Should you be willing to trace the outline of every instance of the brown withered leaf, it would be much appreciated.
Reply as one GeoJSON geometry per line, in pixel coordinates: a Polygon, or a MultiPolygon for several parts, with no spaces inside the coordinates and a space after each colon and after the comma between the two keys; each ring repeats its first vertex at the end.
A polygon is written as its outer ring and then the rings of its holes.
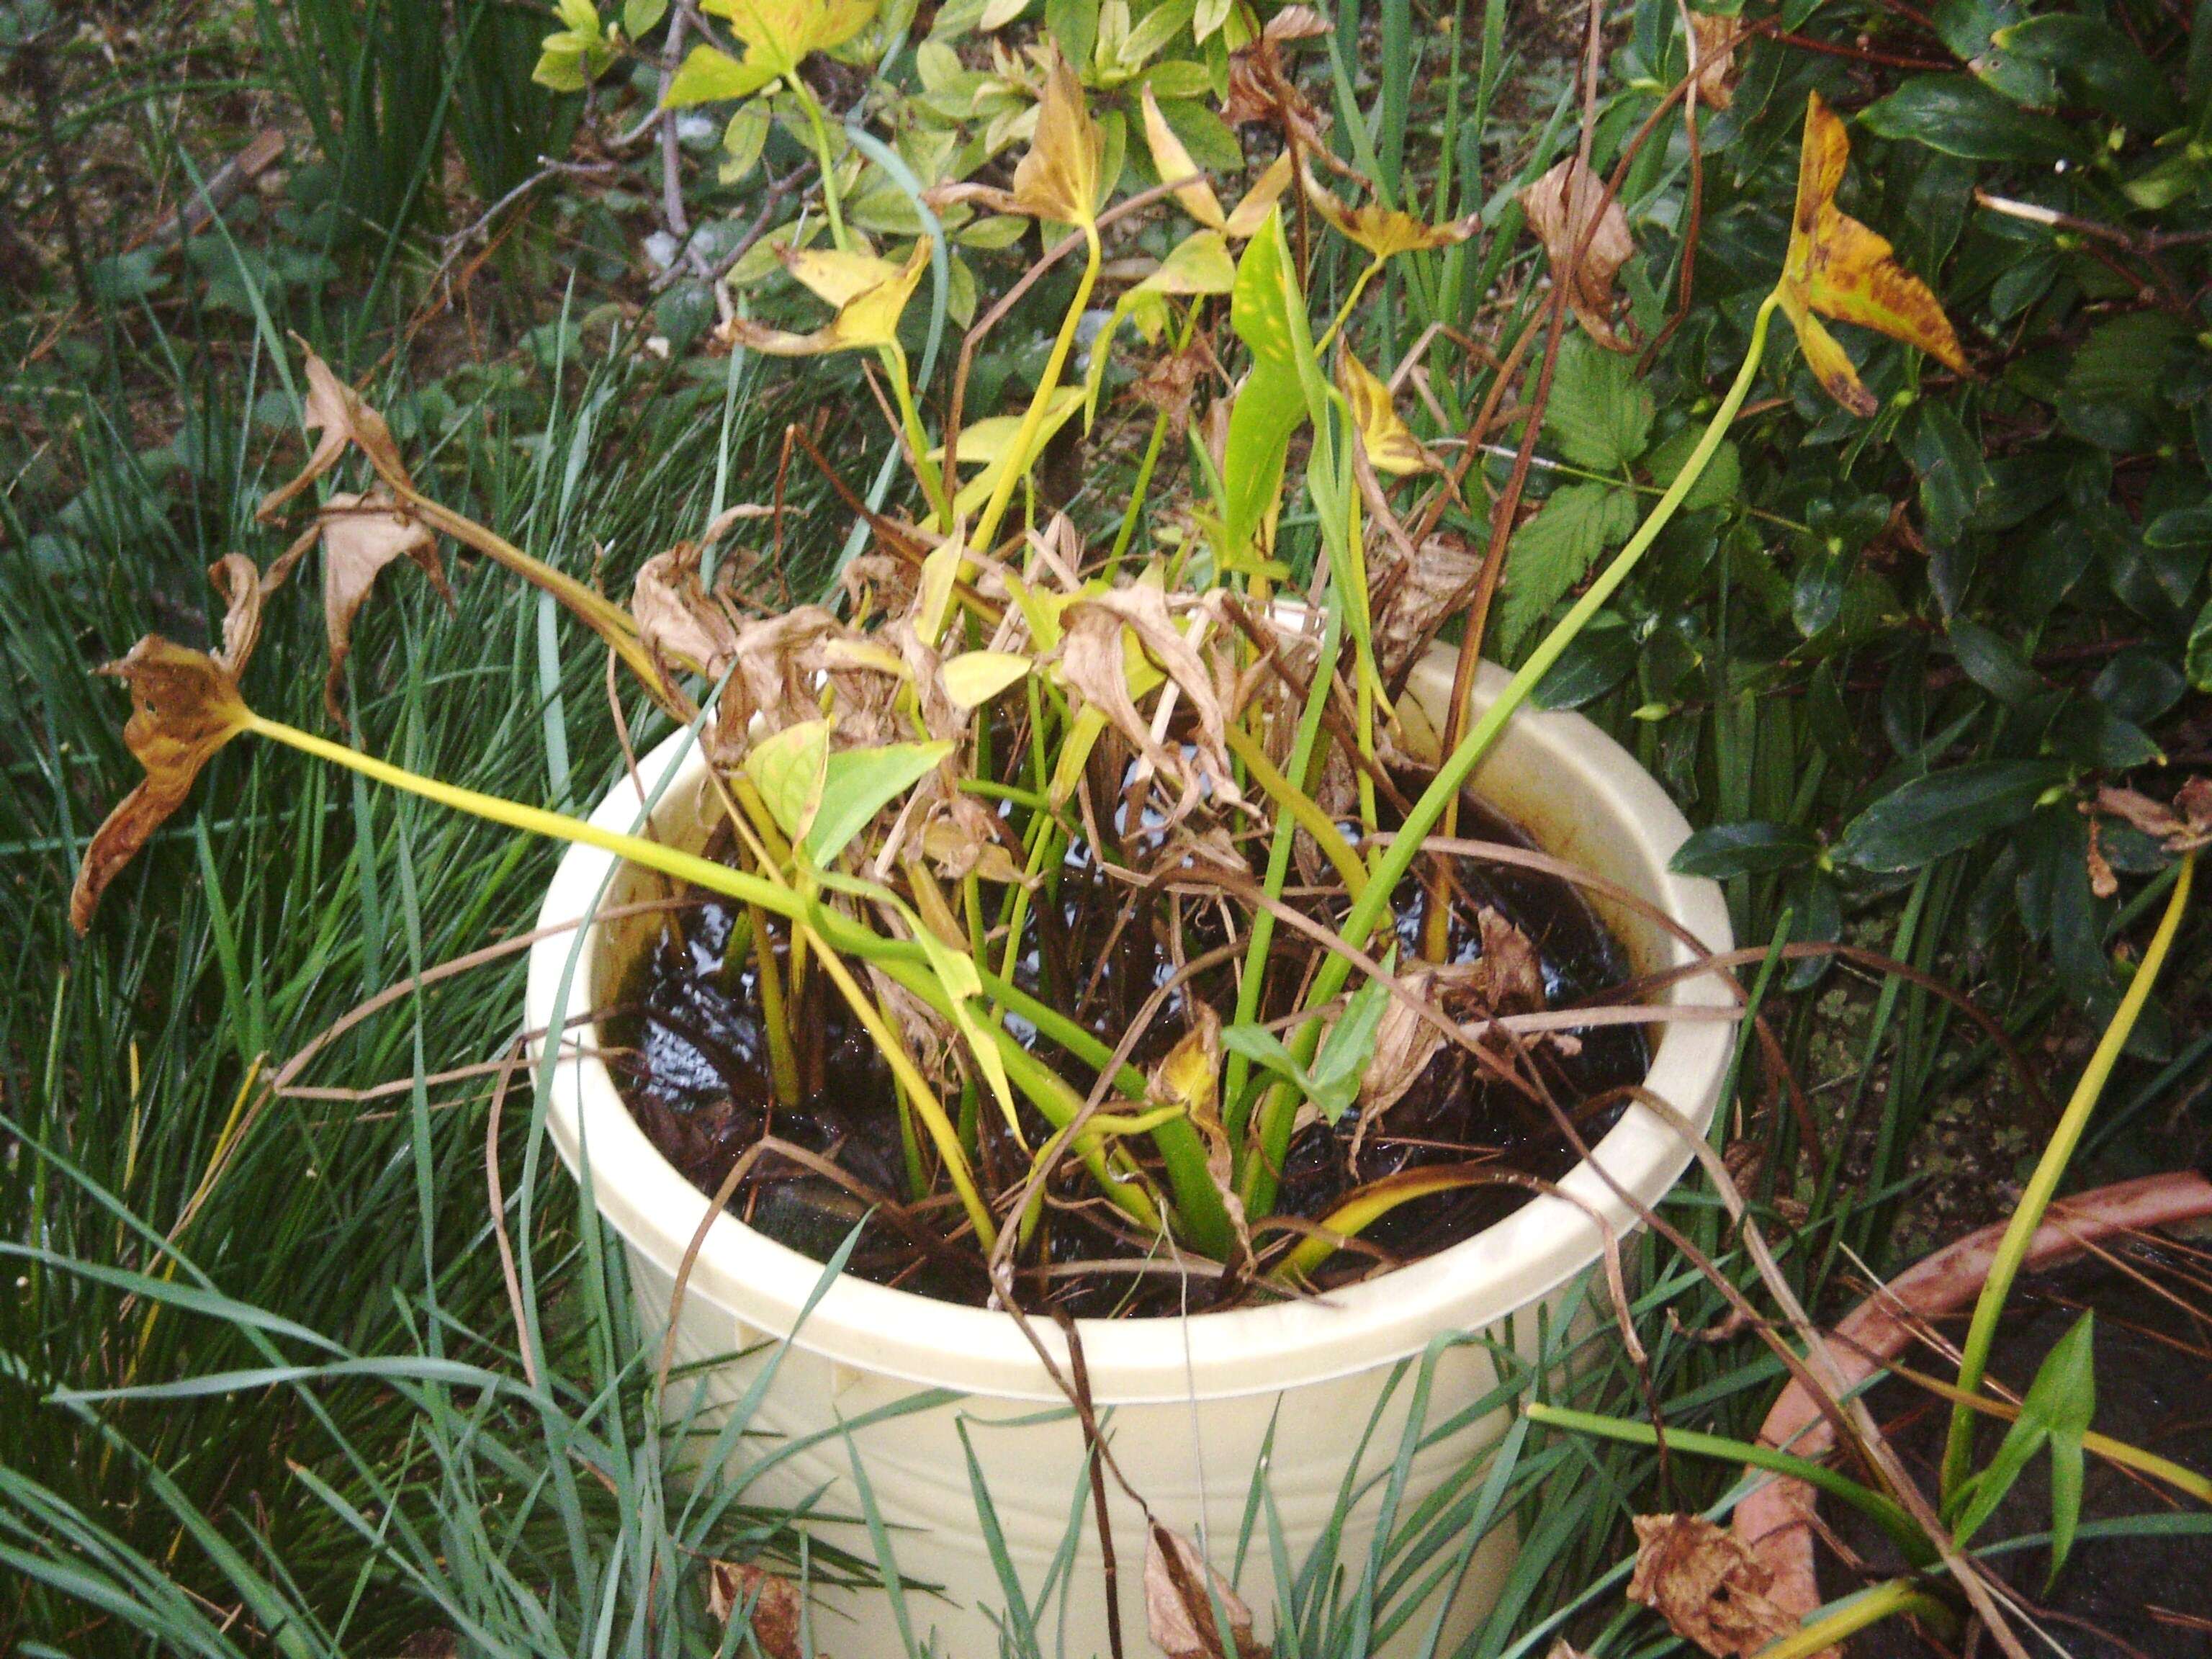
{"type": "Polygon", "coordinates": [[[1547,997],[1540,951],[1528,934],[1495,908],[1483,905],[1477,914],[1482,953],[1471,969],[1466,988],[1493,1016],[1540,1011],[1546,1006],[1547,997]]]}
{"type": "Polygon", "coordinates": [[[1261,121],[1274,126],[1290,141],[1293,150],[1313,150],[1322,143],[1328,128],[1328,117],[1307,98],[1282,64],[1281,43],[1324,33],[1328,26],[1311,7],[1290,6],[1277,13],[1264,27],[1260,37],[1231,54],[1223,118],[1231,127],[1261,121]]]}
{"type": "MultiPolygon", "coordinates": [[[[213,754],[246,727],[252,716],[239,691],[236,663],[149,634],[124,658],[98,671],[125,680],[132,696],[133,711],[124,729],[125,742],[148,775],[112,811],[94,833],[81,863],[70,896],[71,927],[81,935],[86,932],[103,892],[166,819],[183,804],[197,775],[213,754]]],[[[248,652],[252,641],[250,628],[240,635],[248,652]]]]}
{"type": "MultiPolygon", "coordinates": [[[[1358,1097],[1359,1122],[1355,1133],[1352,1157],[1356,1164],[1358,1146],[1372,1121],[1395,1105],[1413,1086],[1445,1042],[1444,1035],[1401,998],[1393,996],[1385,1005],[1378,1024],[1374,1051],[1360,1084],[1358,1097]]],[[[1424,1004],[1434,1001],[1437,976],[1436,969],[1419,969],[1402,976],[1401,983],[1410,997],[1424,1004]]]]}
{"type": "Polygon", "coordinates": [[[329,662],[325,690],[326,711],[341,729],[348,725],[338,696],[343,666],[349,653],[351,629],[382,568],[399,558],[405,557],[420,568],[450,607],[453,603],[431,531],[408,515],[380,487],[364,495],[341,493],[331,495],[319,512],[317,523],[323,552],[323,583],[329,662]]]}
{"type": "Polygon", "coordinates": [[[1012,200],[1016,210],[1042,219],[1074,225],[1089,225],[1096,218],[1103,140],[1087,110],[1080,82],[1064,59],[1055,58],[1047,76],[1032,145],[1015,168],[1012,200]]]}
{"type": "Polygon", "coordinates": [[[687,541],[650,558],[641,567],[633,587],[630,605],[641,642],[665,670],[678,665],[717,680],[729,665],[738,647],[738,624],[726,599],[719,593],[708,593],[701,578],[702,548],[687,541]]]}
{"type": "Polygon", "coordinates": [[[222,625],[222,646],[214,654],[216,660],[236,677],[251,658],[258,641],[264,601],[289,576],[290,565],[281,560],[264,575],[246,555],[233,552],[224,556],[210,568],[210,578],[224,599],[225,613],[222,625]]]}
{"type": "Polygon", "coordinates": [[[1396,688],[1413,663],[1421,656],[1449,615],[1468,602],[1481,565],[1484,551],[1457,534],[1440,531],[1422,541],[1411,561],[1385,546],[1370,554],[1370,567],[1380,567],[1374,581],[1379,596],[1373,623],[1376,661],[1387,685],[1396,688]]]}
{"type": "Polygon", "coordinates": [[[2100,789],[2095,804],[2099,811],[2119,818],[2160,842],[2166,851],[2179,855],[2212,845],[2212,778],[2200,774],[2183,783],[2171,806],[2130,789],[2107,785],[2100,789]]]}
{"type": "Polygon", "coordinates": [[[1731,1533],[1696,1515],[1668,1514],[1634,1517],[1639,1547],[1627,1597],[1659,1613],[1677,1633],[1717,1659],[1746,1659],[1798,1627],[1798,1621],[1768,1597],[1774,1575],[1731,1533]]]}
{"type": "Polygon", "coordinates": [[[2097,898],[2105,899],[2114,897],[2119,890],[2118,879],[2104,852],[2101,843],[2101,822],[2092,807],[2086,804],[2081,808],[2088,820],[2085,860],[2091,890],[2097,898]]]}
{"type": "Polygon", "coordinates": [[[1066,631],[1060,647],[1060,669],[1066,682],[1095,706],[1161,775],[1181,783],[1182,797],[1169,816],[1177,821],[1200,805],[1209,787],[1217,803],[1241,803],[1225,743],[1225,715],[1217,685],[1195,647],[1176,626],[1161,588],[1140,582],[1077,599],[1062,613],[1066,631]],[[1149,720],[1137,709],[1130,691],[1122,635],[1126,627],[1149,658],[1174,683],[1195,722],[1189,757],[1154,738],[1149,720]]]}
{"type": "Polygon", "coordinates": [[[750,1631],[765,1659],[804,1659],[801,1596],[793,1581],[753,1565],[709,1560],[704,1588],[710,1617],[726,1629],[734,1618],[747,1617],[750,1631]]]}
{"type": "Polygon", "coordinates": [[[1611,350],[1626,351],[1632,348],[1613,328],[1614,283],[1619,270],[1634,254],[1634,243],[1619,200],[1606,200],[1603,184],[1592,170],[1571,154],[1522,192],[1521,202],[1531,226],[1545,248],[1553,281],[1565,284],[1567,303],[1591,337],[1611,350]],[[1582,254],[1570,277],[1569,266],[1579,247],[1582,254]]]}
{"type": "Polygon", "coordinates": [[[1202,340],[1194,337],[1187,347],[1170,349],[1156,359],[1135,383],[1134,391],[1141,399],[1168,416],[1170,443],[1178,449],[1187,435],[1195,391],[1212,359],[1210,350],[1202,340]]]}
{"type": "Polygon", "coordinates": [[[1791,232],[1778,292],[1782,309],[1792,324],[1808,365],[1831,396],[1853,413],[1870,418],[1880,404],[1860,380],[1843,346],[1816,319],[1814,313],[1875,330],[1929,354],[1961,374],[1971,372],[1954,331],[1931,289],[1898,263],[1890,243],[1870,228],[1841,212],[1834,202],[1848,163],[1849,138],[1841,120],[1815,91],[1808,94],[1791,232]]]}
{"type": "Polygon", "coordinates": [[[388,426],[380,413],[371,407],[319,356],[309,350],[304,362],[308,389],[303,409],[303,427],[319,434],[302,472],[263,498],[256,515],[264,523],[274,521],[284,506],[330,470],[349,445],[358,445],[381,477],[392,477],[405,483],[407,476],[388,426]]]}
{"type": "Polygon", "coordinates": [[[1735,52],[1745,28],[1740,17],[1721,13],[1706,13],[1691,9],[1687,14],[1690,43],[1695,72],[1692,94],[1705,106],[1717,111],[1727,110],[1732,103],[1735,52]]]}
{"type": "Polygon", "coordinates": [[[1255,1637],[1252,1613],[1222,1576],[1209,1566],[1190,1542],[1156,1522],[1151,1524],[1144,1578],[1148,1631],[1152,1643],[1170,1659],[1267,1659],[1271,1648],[1255,1637]],[[1225,1639],[1216,1615],[1216,1602],[1229,1627],[1225,1639]]]}

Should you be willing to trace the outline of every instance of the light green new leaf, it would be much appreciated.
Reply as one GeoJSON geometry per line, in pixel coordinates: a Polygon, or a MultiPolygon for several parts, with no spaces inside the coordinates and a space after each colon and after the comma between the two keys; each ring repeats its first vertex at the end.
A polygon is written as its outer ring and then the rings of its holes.
{"type": "Polygon", "coordinates": [[[1963,1546],[1988,1520],[2038,1452],[2048,1446],[2051,1455],[2052,1577],[2063,1567],[2078,1526],[2083,1481],[2083,1441],[2094,1415],[2094,1313],[2087,1311],[2046,1357],[2024,1400],[2020,1413],[1989,1465],[1960,1486],[1948,1506],[1957,1512],[1954,1538],[1963,1546]]]}
{"type": "Polygon", "coordinates": [[[670,83],[664,106],[672,108],[748,97],[775,77],[777,71],[769,64],[748,58],[743,62],[712,46],[702,46],[692,48],[670,83]]]}
{"type": "Polygon", "coordinates": [[[1547,617],[1558,602],[1580,581],[1607,548],[1620,544],[1633,532],[1637,520],[1633,499],[1627,491],[1598,483],[1583,483],[1560,488],[1513,535],[1504,578],[1504,600],[1499,630],[1510,651],[1547,617]]]}
{"type": "Polygon", "coordinates": [[[661,21],[667,10],[668,0],[625,0],[623,13],[623,31],[634,43],[661,21]]]}
{"type": "Polygon", "coordinates": [[[806,854],[817,866],[828,866],[884,806],[905,793],[951,752],[952,744],[940,742],[891,744],[877,748],[843,750],[827,755],[810,827],[801,832],[806,854]]]}
{"type": "Polygon", "coordinates": [[[1635,380],[1632,359],[1602,349],[1577,333],[1562,343],[1544,416],[1544,426],[1567,460],[1591,470],[1615,473],[1636,460],[1647,444],[1655,411],[1651,394],[1635,380]]]}
{"type": "Polygon", "coordinates": [[[830,720],[825,719],[801,723],[775,733],[754,747],[744,758],[744,769],[773,818],[788,838],[796,843],[807,835],[823,799],[829,754],[830,720]]]}
{"type": "Polygon", "coordinates": [[[1329,1030],[1313,1066],[1310,1079],[1315,1104],[1331,1125],[1338,1122],[1357,1098],[1360,1084],[1373,1057],[1382,1018],[1389,998],[1389,982],[1380,978],[1370,978],[1350,996],[1344,1012],[1329,1030]]]}

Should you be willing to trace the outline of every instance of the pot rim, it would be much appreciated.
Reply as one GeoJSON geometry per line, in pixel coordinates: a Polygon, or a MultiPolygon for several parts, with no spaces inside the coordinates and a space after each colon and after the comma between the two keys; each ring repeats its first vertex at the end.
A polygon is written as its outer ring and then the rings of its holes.
{"type": "MultiPolygon", "coordinates": [[[[1999,1221],[1933,1251],[1866,1298],[1828,1334],[1835,1359],[1851,1390],[1856,1389],[1908,1348],[1926,1324],[1958,1313],[1979,1296],[2008,1224],[1999,1221]]],[[[2212,1220],[2212,1180],[2191,1170],[2142,1176],[2055,1200],[2031,1241],[2021,1271],[2038,1272],[2064,1264],[2112,1235],[2212,1220]]],[[[1747,1477],[1765,1480],[1738,1504],[1731,1522],[1733,1533],[1775,1577],[1768,1597],[1802,1621],[1821,1607],[1814,1540],[1818,1492],[1805,1481],[1747,1469],[1747,1477]]],[[[1757,1443],[1816,1461],[1833,1449],[1834,1431],[1804,1385],[1793,1379],[1778,1397],[1760,1429],[1757,1443]]]]}
{"type": "MultiPolygon", "coordinates": [[[[1077,1321],[1094,1400],[1100,1405],[1267,1393],[1382,1367],[1494,1324],[1548,1294],[1601,1258],[1605,1227],[1621,1236],[1638,1224],[1634,1208],[1609,1188],[1596,1163],[1647,1207],[1665,1196],[1692,1156],[1676,1131],[1644,1105],[1636,1103],[1559,1186],[1561,1196],[1539,1195],[1487,1229],[1425,1258],[1323,1296],[1185,1317],[1077,1321]]],[[[1060,1403],[1065,1400],[1015,1322],[1002,1312],[939,1300],[847,1276],[822,1287],[822,1263],[757,1233],[726,1212],[715,1217],[692,1268],[684,1319],[710,1305],[728,1321],[731,1353],[767,1335],[856,1369],[926,1387],[1060,1403]]],[[[555,1062],[545,1119],[572,1172],[588,1158],[592,1196],[603,1218],[665,1275],[675,1274],[708,1200],[653,1148],[623,1103],[603,1061],[570,1044],[555,1062]]],[[[1690,827],[1659,784],[1624,750],[1580,714],[1522,709],[1499,749],[1575,779],[1602,799],[1655,903],[1716,955],[1733,946],[1727,909],[1717,885],[1666,868],[1690,827]]],[[[576,988],[596,983],[597,922],[576,938],[571,923],[592,913],[620,860],[599,848],[572,844],[560,861],[538,921],[550,933],[530,950],[526,1008],[531,1031],[554,1030],[576,988]]],[[[1733,1023],[1694,1018],[1662,1026],[1645,1085],[1705,1132],[1735,1038],[1733,1023]]],[[[677,732],[640,761],[647,797],[672,799],[705,769],[689,732],[677,732]]],[[[1730,1006],[1738,1000],[1734,980],[1708,973],[1686,976],[1662,994],[1668,1006],[1730,1006]]],[[[592,812],[595,824],[628,833],[640,818],[640,793],[625,777],[592,812]]],[[[1422,701],[1437,706],[1449,698],[1450,656],[1434,652],[1414,672],[1422,701]]],[[[1049,1321],[1030,1320],[1031,1333],[1064,1369],[1066,1342],[1049,1321]]],[[[1474,692],[1478,705],[1496,697],[1509,677],[1484,662],[1474,692]]],[[[1653,966],[1692,961],[1686,945],[1668,939],[1653,966]]]]}

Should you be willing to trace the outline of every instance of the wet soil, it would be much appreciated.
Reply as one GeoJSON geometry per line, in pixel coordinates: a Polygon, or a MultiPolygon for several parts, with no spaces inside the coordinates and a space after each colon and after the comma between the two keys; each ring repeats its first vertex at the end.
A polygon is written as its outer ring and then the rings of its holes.
{"type": "MultiPolygon", "coordinates": [[[[908,1163],[890,1075],[872,1043],[816,971],[793,1018],[802,1097],[790,1107],[775,1101],[750,929],[741,910],[710,896],[696,896],[631,970],[601,1031],[617,1082],[649,1139],[703,1191],[715,1191],[739,1158],[765,1135],[835,1166],[837,1179],[780,1150],[757,1158],[729,1203],[749,1224],[805,1254],[825,1259],[866,1219],[848,1272],[945,1299],[981,1304],[988,1290],[959,1212],[947,1198],[908,1206],[908,1163]]],[[[1285,1157],[1278,1215],[1317,1220],[1356,1188],[1398,1172],[1437,1164],[1489,1163],[1509,1178],[1404,1204],[1367,1230],[1364,1250],[1342,1250],[1317,1278],[1326,1286],[1440,1249],[1496,1222],[1532,1196],[1512,1176],[1556,1180],[1578,1160],[1548,1106],[1486,1072],[1462,1048],[1438,1051],[1406,1095],[1354,1143],[1358,1114],[1302,1127],[1285,1157]]],[[[1213,908],[1195,896],[1133,902],[1131,884],[1073,863],[1058,872],[1056,903],[1038,902],[1017,981],[1112,1046],[1176,966],[1166,942],[1179,927],[1182,960],[1197,960],[1224,939],[1213,908]]],[[[1020,1286],[1024,1306],[1056,1304],[1075,1316],[1162,1316],[1232,1304],[1254,1294],[1248,1275],[1190,1277],[1141,1265],[1163,1254],[1158,1242],[1130,1236],[1072,1160],[1053,1191],[1020,1286]]],[[[1624,953],[1572,885],[1545,874],[1462,858],[1452,860],[1455,893],[1448,961],[1469,964],[1484,959],[1483,910],[1510,924],[1532,945],[1547,1007],[1596,1000],[1628,976],[1624,953]]],[[[1640,1027],[1613,1024],[1531,1045],[1526,1061],[1591,1142],[1620,1115],[1619,1090],[1643,1079],[1650,1053],[1640,1027]]],[[[1170,992],[1130,1056],[1142,1068],[1166,1053],[1189,1027],[1194,998],[1228,1020],[1236,997],[1232,966],[1226,961],[1170,992]]],[[[992,1102],[969,1100],[966,1115],[988,1191],[1017,1185],[1028,1164],[992,1102]]],[[[1288,1013],[1312,962],[1294,937],[1278,933],[1263,1012],[1288,1013]]],[[[1401,961],[1415,960],[1426,896],[1419,866],[1397,896],[1401,961]]],[[[1008,1028],[1084,1091],[1096,1074],[1012,1018],[1008,1028]]],[[[1512,825],[1471,801],[1462,834],[1527,846],[1512,825]]],[[[1024,1138],[1039,1146],[1050,1128],[1024,1109],[1024,1138]]],[[[779,979],[788,983],[788,949],[772,932],[779,979]]],[[[1300,908],[1321,914],[1324,902],[1291,895],[1300,908]]],[[[1255,1248],[1282,1242],[1262,1224],[1255,1248]]],[[[1142,1158],[1148,1142],[1122,1143],[1142,1158]]]]}
{"type": "MultiPolygon", "coordinates": [[[[2118,1266],[2093,1260],[2019,1285],[1994,1348],[1990,1375],[2020,1397],[2051,1348],[2087,1309],[2094,1310],[2095,1431],[2212,1475],[2212,1257],[2181,1249],[2143,1244],[2121,1254],[2118,1266]]],[[[2049,1585],[2050,1551],[2039,1544],[1985,1557],[2071,1659],[2202,1659],[2212,1651],[2212,1515],[2162,1486],[2093,1456],[2087,1459],[2081,1534],[2056,1585],[2049,1585]],[[2096,1522],[2114,1522],[2121,1535],[2098,1537],[2096,1522]]],[[[1948,1408],[1911,1384],[1889,1380],[1869,1395],[1875,1416],[1925,1491],[1936,1491],[1948,1408]]],[[[1864,1566],[1864,1578],[1827,1551],[1821,1552],[1822,1593],[1831,1598],[1905,1569],[1889,1541],[1854,1512],[1824,1504],[1822,1516],[1864,1566]]],[[[2048,1532],[2051,1517],[2048,1456],[2039,1455],[1977,1537],[1984,1547],[2048,1532]]],[[[1901,1621],[1890,1620],[1850,1639],[1848,1659],[1929,1659],[1949,1651],[1901,1621]]],[[[1979,1467],[1995,1453],[2003,1425],[1988,1423],[1978,1441],[1979,1467]]],[[[1964,1317],[1943,1328],[1954,1343],[1964,1332],[1964,1317]]]]}

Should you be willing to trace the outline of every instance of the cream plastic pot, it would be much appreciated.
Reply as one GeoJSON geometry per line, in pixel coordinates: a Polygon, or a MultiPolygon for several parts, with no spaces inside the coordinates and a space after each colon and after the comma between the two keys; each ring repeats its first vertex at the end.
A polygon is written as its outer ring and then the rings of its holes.
{"type": "MultiPolygon", "coordinates": [[[[842,1278],[799,1322],[823,1267],[724,1213],[709,1228],[680,1306],[678,1364],[724,1361],[671,1388],[672,1413],[705,1391],[708,1419],[736,1404],[774,1354],[776,1365],[734,1461],[748,1467],[783,1452],[746,1490],[745,1502],[812,1507],[817,1536],[869,1554],[851,1463],[860,1457],[901,1579],[909,1587],[904,1603],[914,1637],[957,1659],[997,1654],[1008,1595],[983,1541],[970,1466],[984,1482],[1043,1654],[1089,1656],[1109,1647],[1102,1555],[1084,1491],[1085,1443],[1062,1395],[1011,1316],[842,1278]],[[960,1396],[920,1411],[888,1411],[927,1389],[960,1396]]],[[[1338,1558],[1355,1582],[1374,1539],[1383,1474],[1399,1454],[1415,1378],[1393,1375],[1409,1358],[1431,1367],[1423,1434],[1401,1487],[1400,1522],[1506,1430],[1502,1410],[1433,1434],[1498,1385],[1493,1355],[1480,1344],[1441,1340],[1473,1332],[1534,1352],[1536,1319],[1601,1258],[1603,1224],[1626,1234],[1635,1214],[1585,1163],[1547,1195],[1447,1251],[1324,1297],[1176,1319],[1080,1322],[1091,1389],[1121,1470],[1162,1522],[1206,1544],[1216,1569],[1229,1571],[1255,1479],[1265,1482],[1294,1567],[1323,1534],[1355,1461],[1369,1489],[1340,1534],[1338,1558]]],[[[1545,849],[1634,892],[1717,953],[1733,945],[1720,890],[1666,868],[1689,827],[1656,782],[1622,749],[1578,714],[1521,712],[1475,776],[1477,789],[1545,849]]],[[[674,1278],[708,1200],[647,1142],[587,1041],[568,1044],[551,1071],[546,1121],[572,1170],[588,1155],[592,1200],[623,1240],[647,1328],[665,1329],[674,1278]]],[[[659,919],[649,914],[550,935],[532,950],[526,995],[529,1028],[554,1029],[568,1012],[604,1006],[659,919]]],[[[601,802],[592,821],[611,830],[637,830],[643,785],[655,838],[696,848],[719,812],[695,746],[678,732],[601,802]]],[[[1733,1028],[1694,1016],[1659,1028],[1646,1087],[1703,1130],[1717,1101],[1733,1028]]],[[[666,878],[577,846],[562,860],[538,920],[546,929],[668,891],[666,878]]],[[[1638,1105],[1594,1148],[1594,1159],[1646,1206],[1666,1195],[1691,1157],[1676,1131],[1638,1105]]],[[[1512,1559],[1512,1540],[1500,1528],[1453,1584],[1405,1589],[1424,1603],[1382,1653],[1418,1647],[1440,1615],[1449,1641],[1487,1610],[1512,1559]]],[[[886,1595],[817,1588],[812,1640],[830,1659],[907,1659],[886,1595]]],[[[1125,1651],[1146,1653],[1143,1515],[1109,1481],[1125,1651]]],[[[1644,974],[1692,961],[1688,947],[1638,914],[1598,897],[1595,907],[1644,974]]],[[[1267,1634],[1275,1601],[1264,1510],[1239,1584],[1267,1634]]],[[[1453,661],[1440,649],[1416,668],[1408,690],[1432,720],[1449,701],[1453,661]]],[[[1673,1006],[1728,1006],[1736,999],[1715,975],[1697,975],[1662,994],[1673,1006]]],[[[1504,689],[1504,672],[1486,663],[1473,694],[1479,709],[1504,689]]],[[[1066,1344],[1047,1321],[1030,1327],[1066,1376],[1066,1344]]]]}

